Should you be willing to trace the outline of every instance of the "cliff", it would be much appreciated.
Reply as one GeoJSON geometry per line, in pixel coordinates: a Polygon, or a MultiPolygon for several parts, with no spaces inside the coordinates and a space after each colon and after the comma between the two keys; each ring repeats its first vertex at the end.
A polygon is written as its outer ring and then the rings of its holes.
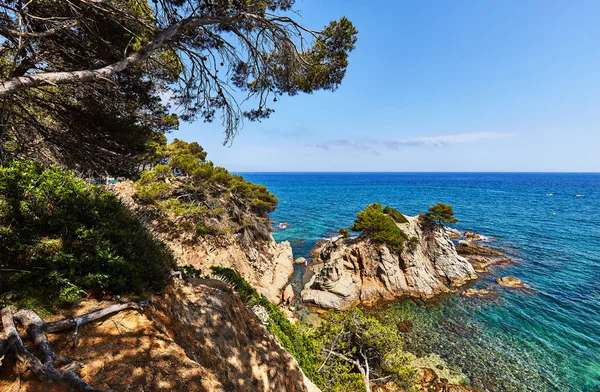
{"type": "MultiPolygon", "coordinates": [[[[270,391],[313,392],[319,389],[305,377],[295,360],[265,328],[253,313],[249,311],[226,283],[218,280],[194,279],[192,283],[175,280],[169,285],[163,294],[154,296],[150,304],[141,311],[133,310],[122,311],[100,321],[80,326],[79,344],[74,349],[71,334],[65,333],[48,335],[55,352],[76,362],[77,372],[84,381],[96,388],[107,391],[270,391]]],[[[58,385],[50,386],[42,382],[30,372],[13,372],[12,355],[0,368],[0,390],[63,391],[58,385]]],[[[76,310],[74,316],[105,307],[111,303],[90,300],[82,302],[76,310]]]]}
{"type": "MultiPolygon", "coordinates": [[[[218,228],[218,232],[199,235],[197,231],[188,229],[184,226],[178,228],[174,222],[181,222],[184,215],[172,210],[160,209],[151,204],[144,203],[137,197],[135,185],[130,180],[109,186],[111,190],[118,195],[125,204],[140,217],[156,236],[168,246],[179,265],[191,265],[208,274],[210,267],[214,265],[233,269],[271,301],[277,303],[281,302],[281,293],[293,272],[293,257],[291,245],[286,241],[277,243],[270,234],[270,218],[243,209],[247,207],[243,202],[237,203],[231,200],[223,200],[210,191],[201,200],[219,213],[204,218],[204,225],[211,227],[218,228]],[[240,224],[239,221],[252,222],[252,224],[240,224]]],[[[171,180],[170,187],[175,188],[175,181],[171,180]]]]}
{"type": "Polygon", "coordinates": [[[356,303],[360,302],[367,305],[404,296],[409,296],[426,299],[448,292],[478,277],[472,265],[463,257],[458,254],[445,229],[430,222],[425,224],[417,217],[406,217],[407,223],[395,223],[409,238],[414,237],[400,252],[396,252],[384,243],[376,242],[365,233],[354,239],[338,237],[320,243],[314,251],[314,264],[311,268],[314,274],[306,284],[301,294],[303,302],[312,303],[324,308],[345,309],[356,303]]]}

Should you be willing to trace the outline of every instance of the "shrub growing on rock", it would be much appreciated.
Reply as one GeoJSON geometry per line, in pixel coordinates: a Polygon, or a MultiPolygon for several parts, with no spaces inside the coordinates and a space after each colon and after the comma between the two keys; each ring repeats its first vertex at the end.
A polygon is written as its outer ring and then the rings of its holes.
{"type": "Polygon", "coordinates": [[[398,227],[392,218],[384,213],[381,203],[373,203],[365,207],[365,209],[357,214],[357,218],[349,230],[357,231],[361,231],[374,241],[387,244],[393,250],[397,252],[402,252],[404,243],[408,240],[408,236],[398,227]]]}
{"type": "Polygon", "coordinates": [[[350,235],[347,229],[343,228],[340,228],[339,230],[339,234],[343,237],[341,238],[349,238],[350,236],[350,235]]]}
{"type": "Polygon", "coordinates": [[[149,290],[158,290],[165,284],[174,261],[164,245],[156,241],[146,229],[114,195],[100,187],[88,184],[72,172],[63,170],[56,166],[45,167],[27,160],[14,160],[0,167],[0,270],[0,305],[16,303],[24,307],[49,308],[56,304],[76,302],[85,291],[119,294],[142,293],[149,290]]]}
{"type": "Polygon", "coordinates": [[[390,206],[386,206],[383,210],[383,212],[391,217],[398,223],[407,223],[408,221],[404,215],[394,208],[390,206]]]}
{"type": "Polygon", "coordinates": [[[163,147],[159,155],[160,159],[152,169],[144,171],[135,185],[136,198],[145,205],[155,207],[162,216],[157,220],[168,226],[168,231],[172,237],[185,231],[201,236],[225,231],[230,232],[252,231],[254,235],[249,237],[266,238],[269,232],[268,213],[273,212],[278,202],[277,198],[268,191],[266,187],[248,182],[242,176],[230,174],[225,168],[215,166],[211,161],[205,161],[206,153],[197,143],[188,143],[177,139],[172,143],[163,147]]]}

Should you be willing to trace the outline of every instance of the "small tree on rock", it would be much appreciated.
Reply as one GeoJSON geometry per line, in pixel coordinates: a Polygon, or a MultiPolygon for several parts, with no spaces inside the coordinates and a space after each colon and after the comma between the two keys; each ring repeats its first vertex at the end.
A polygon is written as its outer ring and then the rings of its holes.
{"type": "Polygon", "coordinates": [[[433,206],[429,207],[428,211],[429,212],[425,214],[427,218],[438,223],[438,224],[443,226],[444,222],[453,224],[458,222],[458,219],[454,217],[454,212],[451,206],[440,202],[438,202],[433,206]]]}

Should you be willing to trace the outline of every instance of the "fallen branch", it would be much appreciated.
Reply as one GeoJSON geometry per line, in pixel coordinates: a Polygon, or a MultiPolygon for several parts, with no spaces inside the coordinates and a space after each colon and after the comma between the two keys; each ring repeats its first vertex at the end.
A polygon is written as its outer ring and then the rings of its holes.
{"type": "Polygon", "coordinates": [[[8,341],[18,360],[23,363],[39,378],[48,383],[65,385],[77,391],[90,392],[102,392],[94,388],[81,379],[73,372],[69,370],[62,373],[55,368],[51,362],[45,365],[41,361],[25,348],[14,324],[13,314],[11,309],[5,308],[2,312],[2,322],[8,341]]]}
{"type": "Polygon", "coordinates": [[[140,310],[148,304],[147,300],[140,303],[131,302],[122,304],[116,304],[103,309],[86,314],[78,317],[44,324],[42,328],[45,332],[51,333],[55,333],[75,328],[76,330],[80,326],[97,320],[118,312],[129,309],[135,309],[140,310]]]}
{"type": "Polygon", "coordinates": [[[74,338],[76,346],[78,331],[80,326],[128,309],[141,309],[148,304],[148,300],[140,303],[133,303],[117,304],[77,317],[54,322],[46,323],[32,310],[20,310],[16,312],[8,308],[2,310],[2,323],[6,337],[5,339],[0,338],[0,357],[9,352],[14,352],[18,361],[26,365],[36,376],[46,383],[63,385],[73,390],[87,392],[94,391],[101,392],[94,388],[81,379],[72,369],[83,366],[78,362],[71,362],[54,352],[45,333],[55,333],[75,328],[74,338]],[[25,348],[22,340],[15,326],[15,321],[21,324],[25,329],[41,356],[41,360],[25,348]],[[69,363],[58,370],[55,366],[55,362],[62,364],[69,363]]]}

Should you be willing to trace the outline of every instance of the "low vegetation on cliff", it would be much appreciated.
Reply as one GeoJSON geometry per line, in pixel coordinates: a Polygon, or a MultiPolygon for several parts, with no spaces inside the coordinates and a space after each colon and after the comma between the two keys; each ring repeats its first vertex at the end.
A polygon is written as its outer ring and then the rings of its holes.
{"type": "Polygon", "coordinates": [[[153,208],[156,213],[160,215],[163,230],[171,235],[186,233],[193,233],[197,236],[230,232],[241,233],[249,240],[267,238],[270,231],[270,224],[268,213],[273,211],[278,203],[278,199],[263,186],[248,182],[241,176],[231,174],[225,169],[205,160],[206,152],[196,143],[189,143],[176,139],[170,144],[159,148],[152,168],[143,172],[135,184],[136,196],[140,203],[153,208]]]}
{"type": "Polygon", "coordinates": [[[285,349],[292,354],[308,377],[325,392],[361,392],[367,390],[367,385],[392,384],[406,391],[412,390],[416,374],[416,370],[410,366],[409,358],[402,349],[403,345],[401,337],[396,330],[384,326],[376,318],[365,316],[359,308],[352,308],[343,312],[330,313],[317,329],[313,330],[300,327],[287,319],[283,311],[258,292],[232,269],[213,266],[211,269],[214,274],[232,285],[248,307],[261,306],[269,316],[265,326],[274,334],[285,349]]]}
{"type": "Polygon", "coordinates": [[[55,306],[68,304],[78,301],[84,293],[100,295],[104,293],[119,294],[136,294],[161,289],[164,285],[174,264],[174,260],[164,245],[156,241],[148,231],[114,195],[101,187],[89,184],[71,172],[55,166],[45,166],[26,160],[13,160],[0,166],[0,307],[13,303],[26,307],[49,309],[55,306]]]}
{"type": "Polygon", "coordinates": [[[370,237],[374,241],[384,243],[393,250],[399,253],[403,250],[405,242],[410,238],[396,225],[395,221],[399,216],[406,220],[398,211],[388,206],[384,209],[380,203],[375,203],[367,205],[363,211],[357,213],[357,217],[354,223],[349,229],[353,231],[361,231],[370,237]]]}

